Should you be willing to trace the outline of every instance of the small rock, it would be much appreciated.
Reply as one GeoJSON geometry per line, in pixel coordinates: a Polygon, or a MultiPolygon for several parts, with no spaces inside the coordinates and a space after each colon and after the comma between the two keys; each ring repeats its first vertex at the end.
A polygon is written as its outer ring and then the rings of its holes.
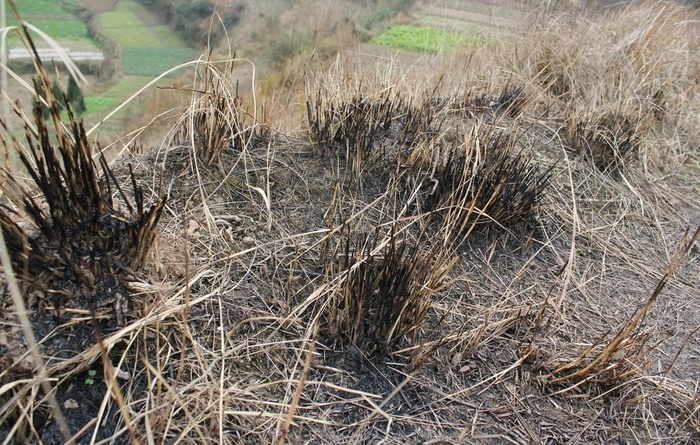
{"type": "Polygon", "coordinates": [[[72,399],[67,399],[64,403],[63,405],[65,409],[78,409],[80,406],[76,400],[72,399]]]}
{"type": "Polygon", "coordinates": [[[192,236],[195,232],[199,230],[200,226],[200,224],[195,220],[192,219],[188,221],[188,222],[186,231],[188,236],[192,236]]]}
{"type": "Polygon", "coordinates": [[[19,363],[20,368],[25,369],[23,370],[33,371],[35,368],[35,360],[33,355],[27,355],[21,359],[19,363]]]}
{"type": "Polygon", "coordinates": [[[130,373],[126,371],[122,370],[118,368],[115,368],[116,373],[116,377],[123,380],[130,380],[130,373]]]}

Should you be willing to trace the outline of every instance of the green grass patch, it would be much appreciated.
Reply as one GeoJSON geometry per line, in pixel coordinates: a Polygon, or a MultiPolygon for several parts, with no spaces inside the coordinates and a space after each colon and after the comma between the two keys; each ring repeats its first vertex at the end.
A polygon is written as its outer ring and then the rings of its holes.
{"type": "MultiPolygon", "coordinates": [[[[38,28],[56,40],[78,40],[87,38],[87,30],[85,24],[78,19],[68,16],[64,19],[34,19],[26,16],[25,20],[38,28]]],[[[18,26],[18,21],[13,18],[8,18],[7,22],[9,26],[18,26]]]]}
{"type": "Polygon", "coordinates": [[[472,45],[483,43],[483,39],[474,38],[462,33],[450,32],[435,28],[429,27],[406,25],[397,25],[371,40],[371,43],[419,51],[438,52],[448,50],[461,45],[472,45]]]}
{"type": "Polygon", "coordinates": [[[122,68],[124,73],[129,75],[146,76],[158,76],[169,69],[189,60],[193,60],[196,56],[195,51],[189,48],[179,47],[181,48],[124,48],[122,51],[122,68]]]}
{"type": "MultiPolygon", "coordinates": [[[[101,112],[111,107],[120,103],[120,100],[112,97],[98,96],[88,96],[84,98],[86,108],[86,112],[82,115],[87,115],[101,112]]],[[[62,121],[67,123],[68,119],[67,111],[62,111],[60,116],[62,121]]]]}
{"type": "MultiPolygon", "coordinates": [[[[15,3],[23,16],[28,15],[43,15],[62,16],[73,17],[71,13],[62,8],[53,0],[15,0],[15,3]]],[[[5,0],[6,6],[7,17],[14,16],[14,12],[7,0],[5,0]]]]}
{"type": "Polygon", "coordinates": [[[88,96],[84,98],[84,99],[87,110],[85,114],[96,113],[104,110],[120,103],[120,100],[116,98],[103,96],[88,96]]]}
{"type": "Polygon", "coordinates": [[[101,14],[98,19],[99,25],[103,31],[113,38],[124,48],[168,48],[185,46],[178,35],[168,27],[154,22],[152,14],[141,5],[133,1],[121,0],[118,5],[116,10],[101,14]]]}
{"type": "Polygon", "coordinates": [[[120,101],[127,99],[131,95],[147,84],[153,78],[150,76],[125,76],[112,86],[108,90],[101,94],[101,96],[118,99],[120,101]]]}

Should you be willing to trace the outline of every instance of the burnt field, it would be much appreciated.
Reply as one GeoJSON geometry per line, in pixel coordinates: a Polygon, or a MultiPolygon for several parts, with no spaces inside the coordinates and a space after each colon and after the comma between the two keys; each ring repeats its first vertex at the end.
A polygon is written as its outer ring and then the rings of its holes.
{"type": "Polygon", "coordinates": [[[357,70],[341,55],[332,69],[310,76],[303,99],[295,104],[299,131],[282,131],[269,122],[260,104],[238,95],[236,63],[202,61],[189,91],[191,100],[160,145],[149,150],[134,146],[112,164],[101,158],[77,120],[61,127],[59,110],[51,96],[28,121],[26,139],[5,137],[7,149],[21,152],[22,171],[5,171],[0,219],[4,290],[0,315],[0,438],[8,443],[400,443],[539,443],[694,443],[699,440],[700,218],[698,146],[698,43],[691,10],[668,2],[599,14],[543,14],[537,27],[523,30],[518,44],[433,55],[403,66],[377,64],[375,72],[357,70]]]}

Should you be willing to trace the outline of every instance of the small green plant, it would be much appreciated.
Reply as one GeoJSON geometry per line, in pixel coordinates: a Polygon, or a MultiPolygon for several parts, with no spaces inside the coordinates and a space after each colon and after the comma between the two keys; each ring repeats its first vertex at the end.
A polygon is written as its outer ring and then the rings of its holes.
{"type": "Polygon", "coordinates": [[[88,376],[85,380],[85,384],[89,386],[90,386],[94,385],[95,381],[95,378],[97,374],[97,371],[93,369],[90,369],[88,372],[88,376]]]}

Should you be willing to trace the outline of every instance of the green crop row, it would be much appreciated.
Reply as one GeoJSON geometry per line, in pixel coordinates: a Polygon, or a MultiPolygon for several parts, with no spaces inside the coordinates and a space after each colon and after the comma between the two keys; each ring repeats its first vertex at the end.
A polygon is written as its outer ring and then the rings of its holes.
{"type": "MultiPolygon", "coordinates": [[[[52,0],[15,0],[14,2],[23,16],[28,15],[38,15],[65,16],[68,18],[74,17],[52,0]]],[[[8,2],[5,0],[6,4],[6,9],[8,17],[13,15],[13,11],[8,2]]]]}
{"type": "MultiPolygon", "coordinates": [[[[34,19],[30,17],[22,17],[27,21],[49,35],[54,39],[58,40],[62,39],[73,40],[87,39],[87,30],[85,24],[81,21],[71,16],[65,16],[68,18],[62,19],[34,19]]],[[[18,26],[18,21],[13,18],[8,18],[7,22],[8,26],[18,26]]]]}
{"type": "MultiPolygon", "coordinates": [[[[84,100],[86,108],[84,115],[86,115],[100,112],[120,103],[121,101],[115,98],[102,96],[86,96],[84,100]]],[[[67,122],[68,120],[68,114],[65,110],[62,111],[60,116],[62,121],[67,122]]]]}
{"type": "Polygon", "coordinates": [[[371,43],[396,47],[412,50],[423,51],[436,52],[448,50],[459,45],[466,45],[478,43],[476,39],[460,33],[445,31],[437,28],[407,25],[398,25],[392,27],[382,34],[372,39],[371,43]]]}
{"type": "Polygon", "coordinates": [[[98,96],[88,96],[84,98],[87,111],[86,113],[95,113],[104,110],[113,106],[121,102],[120,100],[112,97],[98,96]]]}
{"type": "Polygon", "coordinates": [[[122,51],[122,68],[124,73],[128,75],[147,76],[155,77],[176,66],[182,63],[196,58],[196,53],[192,49],[184,47],[178,48],[124,48],[122,51]]]}
{"type": "Polygon", "coordinates": [[[141,5],[134,1],[122,0],[115,10],[101,14],[99,18],[99,25],[101,29],[120,44],[122,48],[169,48],[178,46],[182,44],[180,39],[171,29],[164,25],[156,23],[151,23],[143,19],[152,15],[141,5]]]}

